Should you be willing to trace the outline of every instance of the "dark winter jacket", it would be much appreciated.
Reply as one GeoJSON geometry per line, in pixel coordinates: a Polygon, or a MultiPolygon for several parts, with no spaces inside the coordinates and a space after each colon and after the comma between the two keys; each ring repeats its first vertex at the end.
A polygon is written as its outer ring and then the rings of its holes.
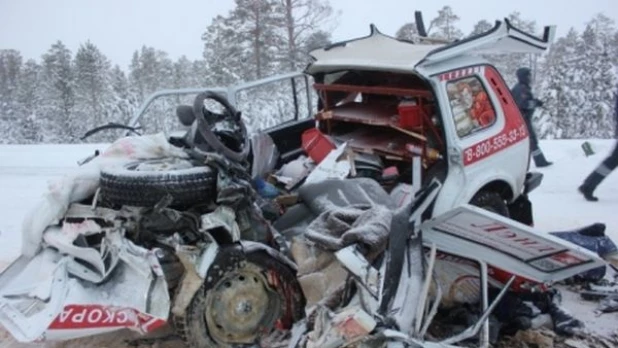
{"type": "Polygon", "coordinates": [[[530,86],[531,80],[531,71],[528,67],[524,67],[517,69],[516,74],[518,82],[512,89],[511,92],[520,111],[526,120],[530,121],[537,106],[542,106],[542,102],[534,97],[530,86]]]}
{"type": "Polygon", "coordinates": [[[529,120],[532,116],[537,105],[537,102],[532,93],[532,91],[529,85],[519,82],[512,88],[511,92],[520,111],[524,117],[529,120]]]}

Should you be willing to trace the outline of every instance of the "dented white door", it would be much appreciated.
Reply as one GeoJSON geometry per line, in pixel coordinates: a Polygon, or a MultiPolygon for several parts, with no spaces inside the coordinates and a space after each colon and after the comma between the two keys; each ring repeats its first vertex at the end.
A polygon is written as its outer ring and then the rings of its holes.
{"type": "Polygon", "coordinates": [[[469,255],[473,258],[482,260],[487,264],[539,283],[550,283],[563,280],[592,269],[605,266],[605,262],[595,254],[574,244],[488,211],[469,205],[463,205],[422,224],[424,243],[435,243],[438,249],[448,253],[449,249],[461,255],[469,255]]]}

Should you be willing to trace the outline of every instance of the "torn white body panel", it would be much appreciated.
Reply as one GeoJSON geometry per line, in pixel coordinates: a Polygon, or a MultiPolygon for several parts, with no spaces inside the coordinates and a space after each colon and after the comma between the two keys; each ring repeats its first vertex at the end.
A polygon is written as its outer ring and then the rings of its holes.
{"type": "Polygon", "coordinates": [[[45,248],[31,259],[22,256],[0,275],[0,324],[4,327],[20,342],[29,342],[49,340],[64,340],[88,336],[126,328],[145,334],[163,326],[167,321],[170,305],[169,292],[159,264],[152,252],[137,246],[118,235],[109,239],[110,247],[118,251],[118,261],[107,274],[107,281],[97,284],[72,276],[71,264],[75,261],[72,256],[64,255],[51,248],[45,248]]]}
{"type": "Polygon", "coordinates": [[[44,193],[38,204],[31,209],[26,215],[22,227],[22,254],[27,257],[33,257],[40,248],[43,233],[47,227],[63,217],[71,203],[85,199],[93,195],[98,188],[101,168],[119,166],[135,160],[169,157],[187,158],[187,154],[182,150],[170,144],[163,133],[158,134],[123,138],[118,140],[98,156],[49,185],[48,191],[44,193]]]}

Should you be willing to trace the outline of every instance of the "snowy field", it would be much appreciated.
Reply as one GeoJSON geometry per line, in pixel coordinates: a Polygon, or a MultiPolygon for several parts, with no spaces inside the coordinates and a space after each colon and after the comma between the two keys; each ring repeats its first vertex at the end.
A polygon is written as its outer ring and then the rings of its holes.
{"type": "MultiPolygon", "coordinates": [[[[543,184],[530,195],[534,205],[536,227],[544,231],[560,231],[579,227],[600,221],[607,225],[607,233],[618,242],[618,172],[609,177],[599,188],[596,193],[601,201],[594,203],[585,201],[576,190],[578,186],[585,177],[604,157],[613,148],[613,140],[591,140],[595,155],[586,158],[581,148],[582,140],[554,140],[541,142],[541,146],[549,160],[554,161],[554,166],[537,170],[532,164],[532,170],[543,172],[545,176],[543,184]]],[[[93,153],[95,149],[104,149],[106,145],[0,145],[0,269],[19,255],[20,245],[20,226],[25,213],[41,195],[42,191],[46,189],[48,180],[58,178],[66,170],[77,165],[76,161],[93,153]]],[[[614,313],[596,317],[593,312],[596,304],[579,300],[577,295],[565,290],[563,294],[566,307],[587,323],[588,328],[607,334],[618,329],[618,314],[614,313]]],[[[118,337],[109,336],[109,341],[92,344],[83,342],[74,346],[119,346],[118,337]]],[[[7,343],[6,333],[0,331],[0,347],[21,347],[22,345],[7,343]]]]}

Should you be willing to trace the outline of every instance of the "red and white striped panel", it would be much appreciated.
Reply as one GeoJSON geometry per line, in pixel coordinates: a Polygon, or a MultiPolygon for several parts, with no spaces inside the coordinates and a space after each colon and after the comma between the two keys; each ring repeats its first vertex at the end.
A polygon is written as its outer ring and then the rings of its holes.
{"type": "Polygon", "coordinates": [[[456,79],[475,74],[483,74],[484,67],[482,66],[472,66],[474,67],[470,67],[451,71],[444,73],[439,75],[439,79],[442,81],[447,81],[456,79]]]}

